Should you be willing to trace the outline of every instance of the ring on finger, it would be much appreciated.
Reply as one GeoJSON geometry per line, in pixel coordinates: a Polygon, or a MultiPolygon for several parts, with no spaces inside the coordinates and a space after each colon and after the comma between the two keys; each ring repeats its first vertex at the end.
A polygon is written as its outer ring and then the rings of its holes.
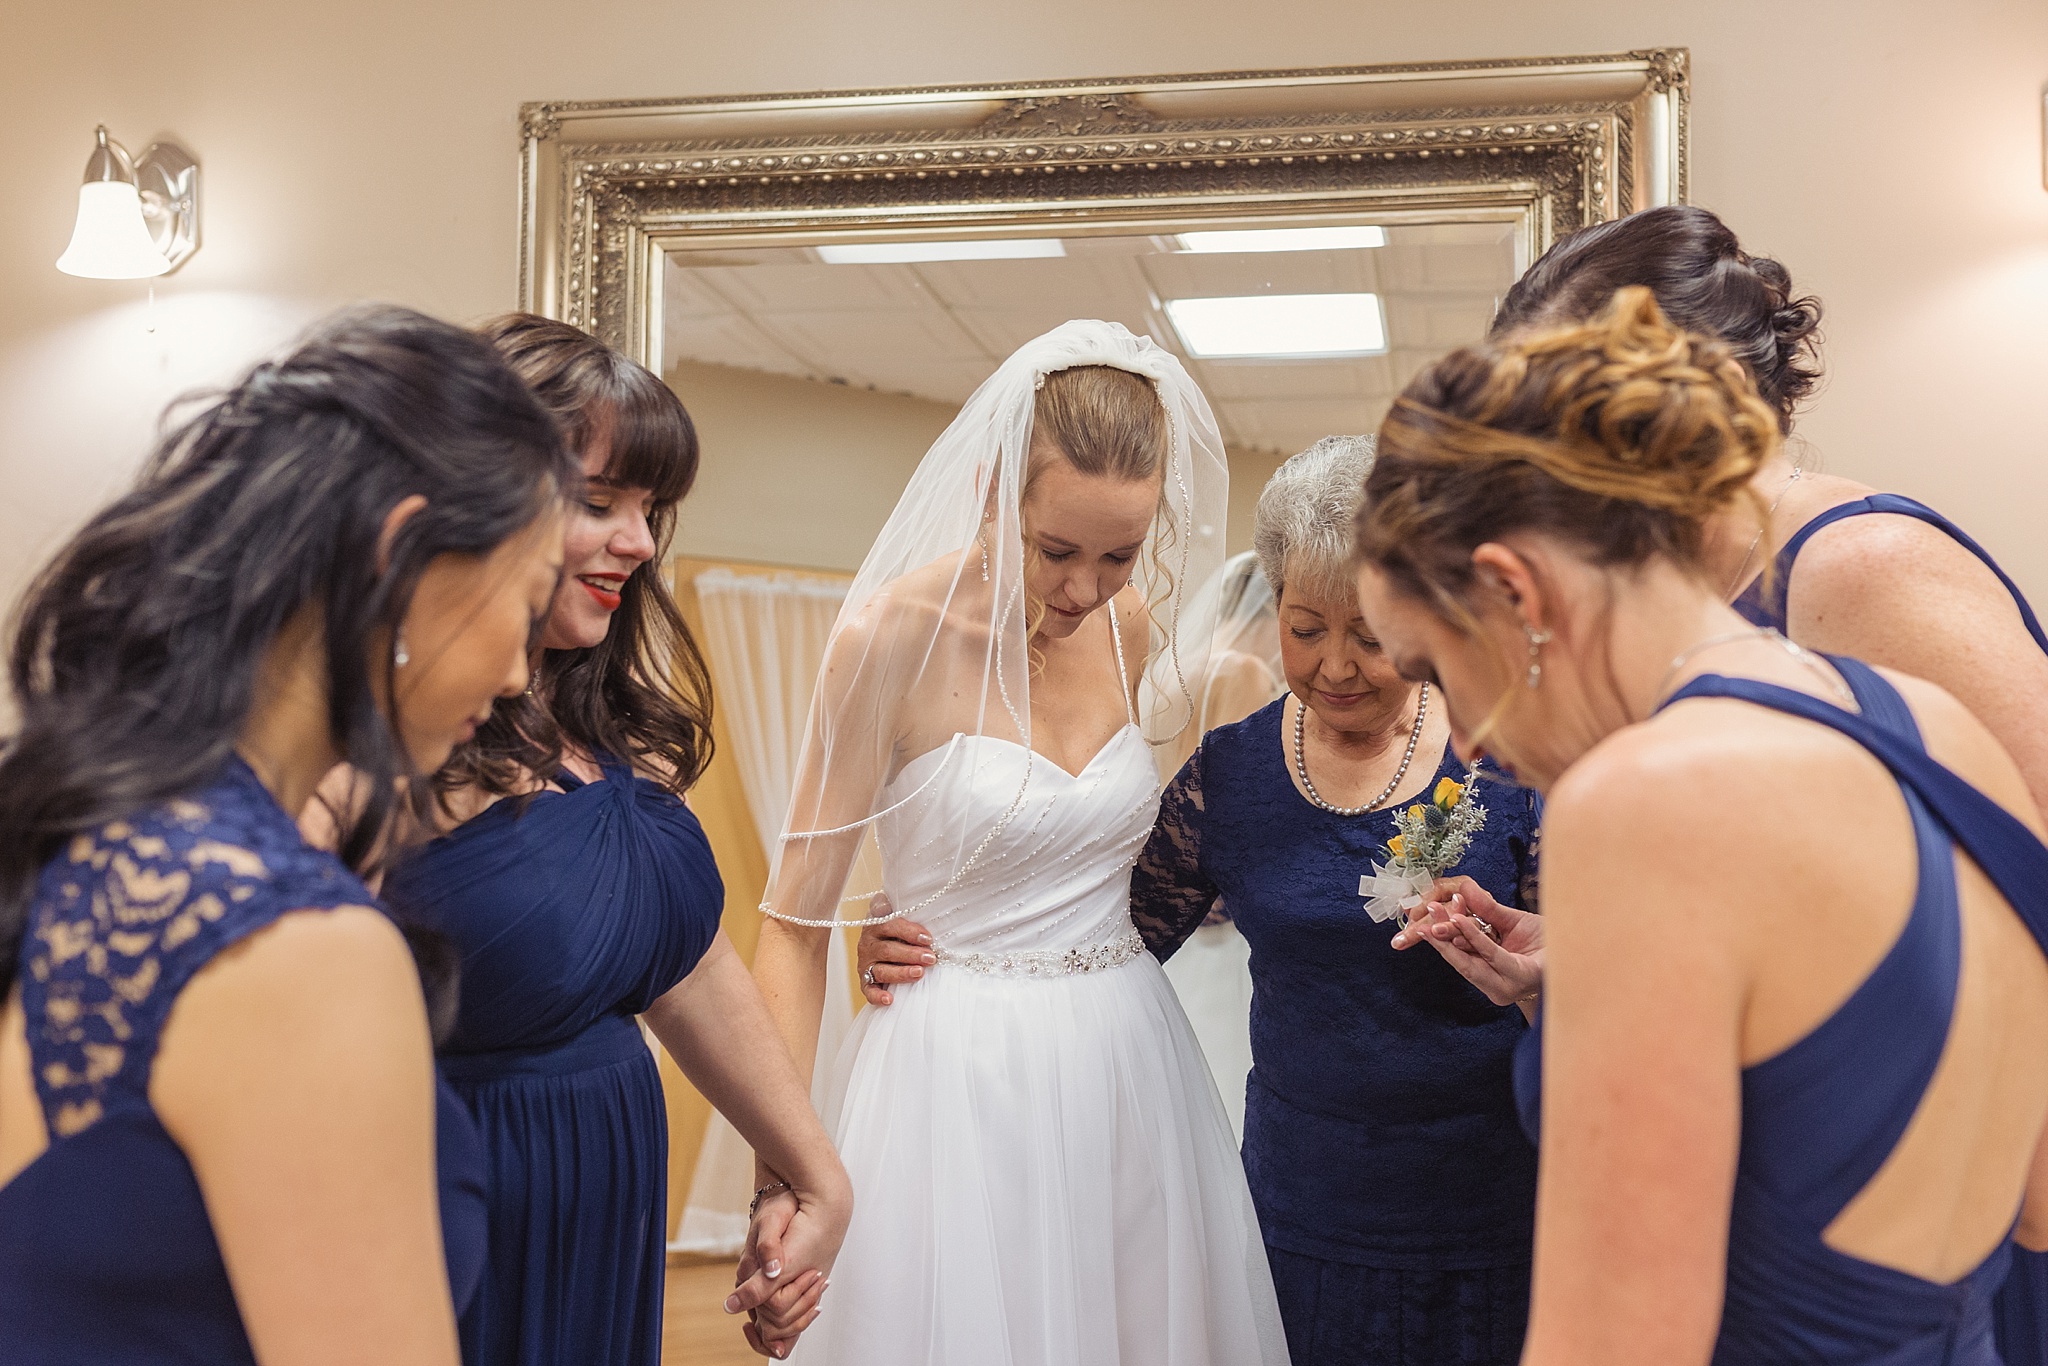
{"type": "Polygon", "coordinates": [[[1482,918],[1476,915],[1469,915],[1473,921],[1485,935],[1497,943],[1500,942],[1500,936],[1493,926],[1482,918]]]}
{"type": "Polygon", "coordinates": [[[861,973],[861,979],[864,985],[869,988],[875,988],[879,985],[876,979],[874,966],[870,965],[861,973]]]}

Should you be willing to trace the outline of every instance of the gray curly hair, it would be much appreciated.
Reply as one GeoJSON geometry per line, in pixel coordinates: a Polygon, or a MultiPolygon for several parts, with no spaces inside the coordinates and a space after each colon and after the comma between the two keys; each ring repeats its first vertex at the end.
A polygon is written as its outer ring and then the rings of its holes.
{"type": "Polygon", "coordinates": [[[1286,581],[1294,583],[1298,591],[1321,599],[1349,598],[1355,591],[1351,571],[1353,522],[1374,457],[1375,439],[1371,436],[1328,436],[1283,463],[1262,491],[1256,509],[1252,543],[1262,571],[1278,598],[1286,581]]]}

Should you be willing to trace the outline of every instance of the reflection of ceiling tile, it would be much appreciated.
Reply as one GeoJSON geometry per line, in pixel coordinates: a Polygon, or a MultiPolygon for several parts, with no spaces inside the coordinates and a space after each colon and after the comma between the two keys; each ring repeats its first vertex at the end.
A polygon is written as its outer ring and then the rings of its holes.
{"type": "Polygon", "coordinates": [[[1277,398],[1353,398],[1383,393],[1389,386],[1390,372],[1383,356],[1350,359],[1279,362],[1241,361],[1197,361],[1191,365],[1199,383],[1214,403],[1234,399],[1277,398]]]}
{"type": "Polygon", "coordinates": [[[1513,233],[1495,224],[1390,227],[1388,247],[1301,253],[1181,254],[1160,237],[1074,238],[1065,258],[827,266],[805,248],[751,248],[744,257],[729,252],[692,267],[688,251],[672,255],[664,272],[664,355],[869,387],[959,404],[1015,349],[1072,317],[1116,320],[1182,355],[1177,338],[1153,299],[1263,293],[1375,292],[1383,299],[1391,350],[1383,356],[1307,361],[1187,361],[1214,406],[1227,441],[1241,448],[1288,455],[1326,434],[1374,430],[1390,398],[1436,356],[1482,337],[1497,299],[1512,281],[1513,233]]]}
{"type": "Polygon", "coordinates": [[[1130,258],[1087,259],[1053,258],[1043,259],[924,263],[915,267],[940,305],[961,310],[1024,310],[1034,314],[1057,313],[1062,321],[1079,311],[1083,316],[1101,298],[1127,295],[1144,285],[1130,258]]]}
{"type": "Polygon", "coordinates": [[[1374,292],[1379,286],[1374,260],[1378,249],[1367,250],[1230,254],[1171,254],[1138,258],[1153,288],[1162,299],[1274,294],[1374,292]]]}
{"type": "Polygon", "coordinates": [[[931,306],[923,297],[923,283],[912,268],[900,265],[839,265],[798,264],[708,268],[701,273],[708,285],[748,312],[821,311],[918,311],[931,306]]]}

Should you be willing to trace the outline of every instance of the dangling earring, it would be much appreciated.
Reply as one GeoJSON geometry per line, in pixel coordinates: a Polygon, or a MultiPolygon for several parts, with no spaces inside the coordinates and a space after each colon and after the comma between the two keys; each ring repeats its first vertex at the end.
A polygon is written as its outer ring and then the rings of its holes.
{"type": "Polygon", "coordinates": [[[977,533],[977,541],[981,550],[981,578],[983,582],[988,582],[990,578],[989,556],[984,530],[977,533]]]}
{"type": "Polygon", "coordinates": [[[1539,687],[1542,674],[1542,666],[1540,656],[1540,648],[1552,640],[1553,634],[1549,629],[1539,630],[1525,623],[1525,631],[1528,641],[1529,662],[1527,673],[1527,686],[1532,690],[1539,687]]]}
{"type": "Polygon", "coordinates": [[[410,657],[403,638],[402,631],[397,636],[394,650],[393,661],[395,667],[403,667],[410,663],[410,657]]]}

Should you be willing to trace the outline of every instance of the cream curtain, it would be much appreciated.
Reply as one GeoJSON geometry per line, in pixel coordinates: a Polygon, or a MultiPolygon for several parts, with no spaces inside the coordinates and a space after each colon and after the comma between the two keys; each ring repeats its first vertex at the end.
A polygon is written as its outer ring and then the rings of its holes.
{"type": "MultiPolygon", "coordinates": [[[[811,696],[831,627],[848,586],[840,582],[785,573],[748,573],[712,568],[695,576],[707,660],[754,826],[771,859],[785,818],[811,696]]],[[[700,1151],[671,1251],[732,1256],[742,1249],[753,1182],[753,1154],[725,1118],[713,1113],[700,1151]]],[[[851,1024],[854,1007],[845,934],[834,933],[829,951],[826,1002],[820,1030],[814,1101],[851,1024]]]]}

